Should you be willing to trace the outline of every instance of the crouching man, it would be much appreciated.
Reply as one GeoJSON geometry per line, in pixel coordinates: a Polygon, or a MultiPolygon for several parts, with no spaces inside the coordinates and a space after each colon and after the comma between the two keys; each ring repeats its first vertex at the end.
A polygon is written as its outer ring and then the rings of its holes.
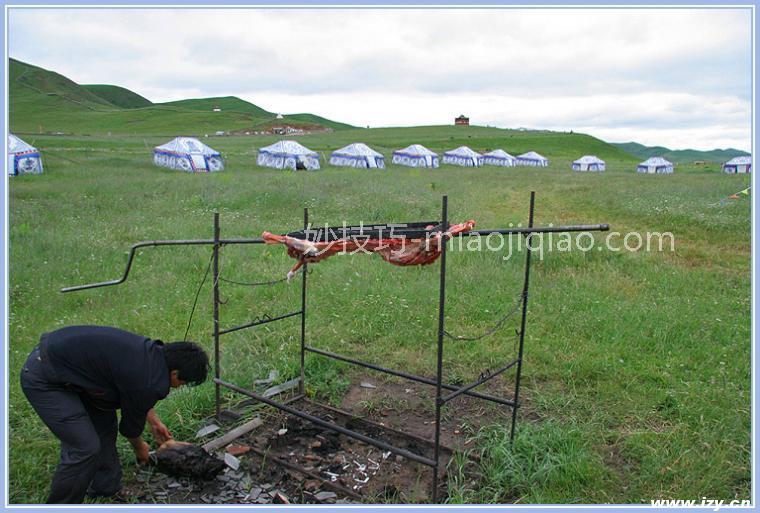
{"type": "Polygon", "coordinates": [[[72,326],[42,335],[39,345],[30,354],[21,372],[21,385],[25,395],[41,419],[61,442],[60,461],[53,477],[47,503],[81,503],[86,495],[93,497],[117,495],[121,489],[122,470],[116,447],[117,430],[130,441],[138,461],[148,462],[149,446],[141,437],[147,420],[153,439],[160,444],[173,437],[153,409],[156,402],[166,397],[171,389],[185,384],[198,385],[206,379],[209,367],[207,354],[194,342],[174,342],[169,344],[115,328],[96,326],[72,326]],[[121,419],[117,426],[116,409],[121,409],[121,419]]]}

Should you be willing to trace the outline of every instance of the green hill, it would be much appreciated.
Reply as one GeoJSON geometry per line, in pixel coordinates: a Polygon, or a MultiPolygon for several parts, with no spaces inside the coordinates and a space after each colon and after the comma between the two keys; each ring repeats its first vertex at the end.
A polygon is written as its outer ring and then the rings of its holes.
{"type": "MultiPolygon", "coordinates": [[[[109,134],[114,135],[202,135],[223,132],[263,129],[275,123],[275,114],[244,100],[234,97],[192,99],[156,104],[126,89],[113,85],[82,86],[57,73],[24,63],[15,59],[9,59],[9,114],[11,131],[22,133],[61,133],[87,135],[109,134]],[[221,110],[214,112],[215,106],[221,110]]],[[[282,122],[316,124],[327,128],[340,129],[350,126],[310,114],[303,114],[292,118],[287,115],[282,122]],[[299,120],[304,115],[308,121],[299,120]]]]}
{"type": "Polygon", "coordinates": [[[737,156],[749,155],[746,152],[732,148],[726,149],[719,149],[704,151],[690,149],[682,150],[673,150],[660,146],[649,147],[635,142],[629,142],[627,143],[610,143],[613,145],[641,159],[645,159],[655,156],[659,156],[676,163],[692,163],[696,161],[701,161],[721,163],[737,156]]]}
{"type": "Polygon", "coordinates": [[[313,114],[303,113],[291,114],[284,115],[283,120],[286,121],[292,121],[324,126],[337,130],[355,128],[351,125],[330,120],[313,114]]]}
{"type": "Polygon", "coordinates": [[[83,85],[84,88],[115,106],[127,109],[147,107],[153,105],[151,101],[136,93],[128,89],[119,86],[100,84],[93,84],[89,85],[83,85]]]}
{"type": "Polygon", "coordinates": [[[189,99],[162,103],[158,105],[181,109],[207,112],[215,114],[222,114],[231,112],[249,115],[256,118],[267,119],[274,119],[276,115],[263,109],[253,104],[233,96],[226,97],[217,97],[194,99],[189,99]],[[220,109],[219,112],[214,112],[214,109],[220,109]]]}

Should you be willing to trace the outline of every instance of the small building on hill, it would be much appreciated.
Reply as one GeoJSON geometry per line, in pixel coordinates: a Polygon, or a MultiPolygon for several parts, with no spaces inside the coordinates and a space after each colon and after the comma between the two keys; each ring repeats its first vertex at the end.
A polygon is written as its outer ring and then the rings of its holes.
{"type": "Polygon", "coordinates": [[[16,176],[26,174],[41,174],[43,170],[42,160],[39,151],[34,147],[12,134],[8,134],[7,158],[8,172],[9,176],[16,176]]]}
{"type": "Polygon", "coordinates": [[[647,174],[672,174],[674,170],[673,163],[661,157],[651,157],[637,166],[637,172],[647,174]]]}
{"type": "Polygon", "coordinates": [[[586,155],[572,162],[572,169],[575,171],[605,171],[606,167],[606,162],[599,158],[594,155],[586,155]]]}
{"type": "Polygon", "coordinates": [[[456,118],[455,119],[455,125],[459,125],[468,126],[469,124],[469,118],[462,114],[456,118]]]}
{"type": "Polygon", "coordinates": [[[752,160],[751,156],[740,156],[732,159],[723,164],[723,171],[726,173],[751,173],[752,160]]]}
{"type": "Polygon", "coordinates": [[[156,166],[190,172],[211,172],[220,171],[225,168],[221,154],[203,143],[197,139],[189,137],[177,137],[171,141],[154,148],[154,162],[156,166]]]}

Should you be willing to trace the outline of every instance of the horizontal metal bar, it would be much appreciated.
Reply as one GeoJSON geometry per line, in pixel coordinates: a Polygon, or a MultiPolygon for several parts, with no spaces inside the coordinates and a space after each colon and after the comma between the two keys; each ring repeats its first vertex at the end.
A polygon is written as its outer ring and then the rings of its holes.
{"type": "Polygon", "coordinates": [[[536,227],[520,227],[507,229],[473,230],[457,234],[454,236],[479,236],[493,234],[503,234],[501,235],[518,234],[549,233],[568,232],[603,231],[609,231],[609,224],[597,224],[593,225],[558,226],[536,227]]]}
{"type": "Polygon", "coordinates": [[[214,382],[220,385],[257,400],[295,416],[302,418],[320,426],[382,449],[386,450],[431,467],[435,467],[437,463],[433,460],[419,455],[404,449],[393,446],[385,442],[367,436],[329,422],[310,414],[303,412],[292,407],[262,396],[252,391],[214,377],[214,382]]]}
{"type": "MultiPolygon", "coordinates": [[[[348,363],[360,366],[388,374],[429,385],[436,386],[437,382],[432,379],[407,373],[402,371],[394,370],[358,360],[334,353],[309,346],[305,346],[305,350],[314,353],[348,363]]],[[[466,395],[513,407],[515,405],[514,401],[476,392],[466,391],[466,395]]],[[[450,384],[442,383],[441,387],[455,392],[459,387],[450,384]]]]}
{"type": "MultiPolygon", "coordinates": [[[[84,285],[65,287],[61,289],[62,293],[77,291],[121,284],[127,280],[137,249],[148,247],[171,246],[185,246],[212,245],[216,242],[212,239],[191,239],[189,240],[163,240],[143,241],[132,245],[129,251],[128,257],[125,269],[121,278],[107,281],[93,283],[84,285]]],[[[257,238],[255,239],[222,239],[218,242],[224,245],[249,244],[264,244],[263,239],[257,238]]]]}
{"type": "MultiPolygon", "coordinates": [[[[440,226],[432,222],[433,228],[429,230],[418,226],[411,226],[418,223],[411,223],[406,226],[382,226],[344,227],[314,228],[307,232],[303,231],[291,232],[286,235],[301,239],[307,239],[314,242],[330,242],[338,240],[356,238],[364,240],[369,239],[394,238],[421,239],[429,237],[433,234],[440,231],[440,226]]],[[[573,232],[598,231],[609,231],[609,224],[595,224],[591,225],[552,226],[542,227],[517,227],[505,229],[491,229],[473,230],[454,234],[455,237],[482,236],[492,234],[500,234],[504,235],[519,234],[573,232]]]]}
{"type": "Polygon", "coordinates": [[[220,336],[221,335],[256,326],[296,316],[301,315],[302,311],[297,311],[290,313],[286,314],[276,317],[267,317],[260,319],[255,320],[242,325],[218,331],[220,336]]]}
{"type": "Polygon", "coordinates": [[[499,375],[512,367],[518,363],[520,359],[516,359],[500,369],[486,376],[482,377],[478,380],[451,393],[441,398],[441,404],[445,403],[461,395],[499,375]]]}

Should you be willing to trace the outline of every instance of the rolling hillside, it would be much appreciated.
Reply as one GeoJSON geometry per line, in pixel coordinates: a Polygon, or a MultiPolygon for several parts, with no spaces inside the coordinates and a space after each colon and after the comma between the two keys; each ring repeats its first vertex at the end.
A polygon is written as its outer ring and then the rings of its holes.
{"type": "Polygon", "coordinates": [[[91,85],[83,85],[84,88],[115,106],[128,109],[148,107],[154,105],[151,101],[134,92],[120,86],[100,84],[93,84],[91,85]]]}
{"type": "Polygon", "coordinates": [[[115,135],[202,135],[219,131],[237,131],[263,129],[277,122],[297,127],[344,129],[353,127],[311,114],[300,114],[277,121],[275,114],[253,104],[232,96],[228,97],[194,99],[155,104],[128,89],[111,85],[83,86],[59,74],[10,58],[9,65],[9,113],[11,130],[20,133],[62,133],[80,135],[110,134],[115,135]],[[221,112],[214,112],[214,107],[220,107],[221,112]]]}
{"type": "Polygon", "coordinates": [[[689,149],[683,150],[673,150],[660,146],[649,147],[635,142],[611,144],[643,160],[655,156],[660,156],[676,163],[692,163],[696,161],[702,161],[720,163],[724,162],[736,156],[748,155],[746,152],[732,148],[726,149],[718,149],[707,151],[702,151],[689,149]]]}

